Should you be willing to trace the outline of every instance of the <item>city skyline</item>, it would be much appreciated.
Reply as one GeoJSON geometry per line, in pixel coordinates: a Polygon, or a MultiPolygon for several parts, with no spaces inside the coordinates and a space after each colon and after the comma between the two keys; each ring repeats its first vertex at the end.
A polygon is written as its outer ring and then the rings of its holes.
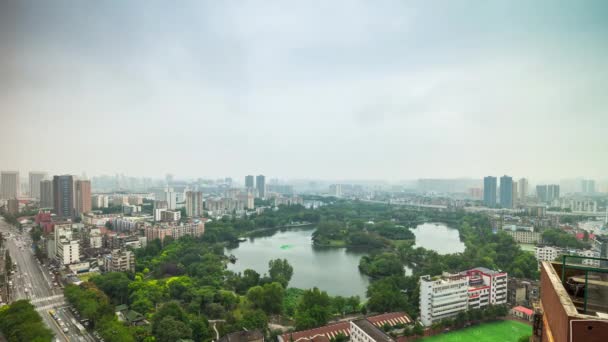
{"type": "Polygon", "coordinates": [[[474,177],[509,173],[534,179],[583,177],[603,180],[608,162],[602,155],[608,148],[603,132],[608,123],[608,100],[602,93],[608,87],[607,46],[604,42],[608,28],[604,17],[608,4],[599,0],[580,3],[551,1],[488,3],[448,2],[439,10],[427,2],[370,4],[365,2],[299,3],[230,4],[210,2],[182,2],[181,7],[149,2],[77,4],[59,1],[52,4],[23,1],[0,4],[0,38],[6,63],[0,64],[0,115],[3,129],[0,144],[13,147],[2,153],[0,168],[79,174],[84,167],[90,175],[119,173],[150,176],[172,171],[190,177],[250,173],[317,179],[399,179],[474,177]]]}

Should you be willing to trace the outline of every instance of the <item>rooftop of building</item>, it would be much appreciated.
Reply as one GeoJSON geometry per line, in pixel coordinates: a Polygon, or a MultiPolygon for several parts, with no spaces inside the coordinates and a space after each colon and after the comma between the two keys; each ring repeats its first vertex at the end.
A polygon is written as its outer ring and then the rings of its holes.
{"type": "Polygon", "coordinates": [[[566,309],[569,315],[588,315],[603,319],[608,319],[608,259],[602,258],[593,258],[567,255],[563,257],[562,262],[543,262],[542,266],[546,272],[562,304],[566,309]],[[585,261],[592,263],[585,265],[580,262],[585,261]]]}
{"type": "Polygon", "coordinates": [[[338,322],[340,323],[331,324],[317,328],[290,333],[286,333],[282,335],[283,341],[291,341],[295,342],[302,341],[310,341],[319,342],[318,339],[320,338],[324,339],[325,338],[329,339],[334,338],[341,333],[346,336],[350,336],[350,327],[349,322],[338,322]]]}
{"type": "Polygon", "coordinates": [[[518,307],[514,307],[512,310],[521,312],[527,315],[531,315],[535,312],[533,310],[522,306],[516,306],[518,307]]]}
{"type": "Polygon", "coordinates": [[[380,342],[394,342],[394,339],[381,330],[366,319],[360,319],[351,322],[362,330],[368,335],[375,341],[380,342]]]}
{"type": "Polygon", "coordinates": [[[498,271],[489,269],[490,268],[482,267],[477,267],[470,270],[473,271],[477,271],[490,275],[495,275],[502,274],[505,273],[499,270],[498,271]]]}
{"type": "Polygon", "coordinates": [[[411,317],[404,312],[393,312],[389,313],[386,313],[378,315],[372,316],[367,317],[366,319],[377,327],[381,327],[387,324],[390,326],[394,326],[400,324],[407,324],[412,323],[411,317]]]}

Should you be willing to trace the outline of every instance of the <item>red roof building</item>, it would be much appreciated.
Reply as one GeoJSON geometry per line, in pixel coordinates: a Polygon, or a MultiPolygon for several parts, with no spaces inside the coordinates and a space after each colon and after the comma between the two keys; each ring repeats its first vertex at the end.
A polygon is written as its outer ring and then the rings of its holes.
{"type": "Polygon", "coordinates": [[[340,322],[338,323],[332,324],[312,329],[290,333],[288,333],[278,336],[279,342],[310,342],[308,341],[317,342],[326,342],[340,334],[340,333],[346,336],[350,336],[350,322],[340,322]]]}
{"type": "Polygon", "coordinates": [[[412,323],[412,319],[404,312],[390,312],[392,313],[387,313],[379,315],[367,317],[367,320],[374,325],[378,327],[381,327],[385,325],[394,326],[401,324],[407,324],[412,323]]]}

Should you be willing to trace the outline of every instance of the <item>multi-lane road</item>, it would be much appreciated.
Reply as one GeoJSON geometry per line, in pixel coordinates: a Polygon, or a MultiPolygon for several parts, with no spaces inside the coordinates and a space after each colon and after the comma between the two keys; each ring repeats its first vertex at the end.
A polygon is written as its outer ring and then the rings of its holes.
{"type": "Polygon", "coordinates": [[[59,281],[47,266],[43,265],[35,258],[30,237],[28,233],[21,233],[12,226],[8,224],[0,216],[0,230],[6,238],[5,245],[9,252],[13,262],[16,263],[15,273],[11,275],[11,282],[9,298],[10,302],[22,299],[27,299],[34,305],[45,323],[54,333],[57,341],[84,341],[95,342],[94,338],[86,332],[81,332],[78,328],[76,319],[70,311],[65,301],[62,288],[58,285],[59,281]],[[49,309],[55,311],[59,320],[54,319],[49,313],[49,309]]]}

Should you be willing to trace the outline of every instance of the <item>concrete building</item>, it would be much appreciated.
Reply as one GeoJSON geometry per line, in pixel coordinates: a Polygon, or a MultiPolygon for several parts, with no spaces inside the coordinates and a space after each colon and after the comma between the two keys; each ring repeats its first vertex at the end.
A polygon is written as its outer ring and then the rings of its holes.
{"type": "Polygon", "coordinates": [[[421,322],[426,326],[430,326],[435,322],[457,315],[459,311],[467,311],[469,298],[468,294],[469,282],[467,277],[459,274],[449,274],[445,273],[440,277],[432,277],[427,275],[420,277],[420,301],[419,305],[421,322]]]}
{"type": "Polygon", "coordinates": [[[483,202],[486,207],[496,207],[497,191],[497,181],[496,177],[488,176],[484,178],[484,193],[483,202]]]}
{"type": "Polygon", "coordinates": [[[517,183],[518,187],[518,194],[520,202],[520,203],[524,203],[529,191],[529,184],[528,179],[524,178],[520,178],[517,183]]]}
{"type": "Polygon", "coordinates": [[[173,210],[177,209],[177,204],[179,201],[179,194],[175,192],[173,188],[166,188],[165,191],[164,201],[168,202],[167,203],[167,208],[171,210],[173,210]]]}
{"type": "Polygon", "coordinates": [[[204,221],[197,221],[192,222],[179,224],[164,224],[152,226],[145,227],[146,238],[148,242],[157,239],[163,241],[166,236],[171,236],[175,239],[178,239],[184,236],[191,236],[198,237],[203,235],[205,229],[204,225],[204,221]]]}
{"type": "Polygon", "coordinates": [[[522,305],[526,306],[531,307],[533,303],[537,302],[539,294],[539,284],[537,280],[521,279],[513,278],[509,278],[508,282],[507,295],[507,303],[511,306],[515,306],[522,305]]]}
{"type": "Polygon", "coordinates": [[[560,186],[555,184],[548,185],[536,185],[536,195],[539,201],[546,203],[550,203],[552,202],[560,197],[560,186]]]}
{"type": "Polygon", "coordinates": [[[57,254],[57,260],[63,265],[67,265],[81,261],[80,260],[80,246],[78,240],[72,240],[62,237],[59,241],[57,245],[56,256],[57,254]]]}
{"type": "Polygon", "coordinates": [[[536,244],[542,242],[542,237],[541,233],[532,231],[518,230],[512,231],[514,230],[504,230],[504,232],[512,237],[516,242],[526,244],[536,244]]]}
{"type": "Polygon", "coordinates": [[[252,175],[247,175],[245,178],[245,185],[246,189],[251,190],[253,190],[255,186],[254,181],[254,176],[252,175]]]}
{"type": "Polygon", "coordinates": [[[573,212],[586,213],[598,213],[598,206],[597,201],[589,199],[575,198],[562,198],[559,202],[560,207],[563,209],[569,209],[573,212]]]}
{"type": "Polygon", "coordinates": [[[91,184],[90,180],[77,180],[75,183],[75,215],[80,216],[81,214],[90,212],[92,210],[91,195],[91,184]]]}
{"type": "Polygon", "coordinates": [[[135,272],[135,255],[131,250],[114,249],[111,254],[104,256],[104,268],[106,272],[128,272],[126,271],[135,272]]]}
{"type": "Polygon", "coordinates": [[[584,179],[582,180],[581,181],[581,192],[585,194],[594,194],[595,192],[595,181],[593,180],[588,179],[584,179]]]}
{"type": "Polygon", "coordinates": [[[482,200],[483,198],[483,189],[481,188],[469,188],[469,195],[472,199],[477,200],[482,200]]]}
{"type": "Polygon", "coordinates": [[[53,181],[49,180],[42,180],[40,183],[40,191],[39,189],[40,197],[40,207],[43,208],[53,208],[54,202],[53,204],[54,199],[53,192],[53,181]]]}
{"type": "Polygon", "coordinates": [[[13,198],[7,200],[7,210],[9,214],[15,215],[19,213],[19,200],[15,198],[13,198]]]}
{"type": "Polygon", "coordinates": [[[161,221],[166,222],[176,222],[180,220],[181,218],[181,211],[165,210],[161,212],[161,221]]]}
{"type": "Polygon", "coordinates": [[[18,198],[19,196],[20,183],[19,182],[19,171],[2,171],[0,174],[0,199],[5,199],[18,198]]]}
{"type": "Polygon", "coordinates": [[[394,342],[395,340],[377,327],[375,326],[366,319],[359,319],[350,322],[350,342],[394,342]]]}
{"type": "Polygon", "coordinates": [[[503,208],[513,208],[513,182],[511,177],[505,175],[500,178],[500,206],[503,208]]]}
{"type": "Polygon", "coordinates": [[[338,197],[342,197],[342,185],[340,184],[333,184],[329,186],[329,194],[332,196],[338,197]]]}
{"type": "Polygon", "coordinates": [[[535,256],[539,264],[543,261],[553,261],[564,254],[564,249],[557,247],[540,245],[535,247],[535,256]]]}
{"type": "Polygon", "coordinates": [[[40,200],[41,196],[40,190],[41,190],[40,184],[42,180],[46,177],[46,173],[42,172],[29,172],[29,193],[30,197],[40,200]]]}
{"type": "Polygon", "coordinates": [[[57,216],[61,218],[70,218],[74,217],[75,208],[74,203],[74,181],[73,176],[69,175],[53,176],[53,197],[54,195],[53,207],[57,216]]]}
{"type": "Polygon", "coordinates": [[[604,294],[608,291],[608,284],[604,279],[606,275],[606,270],[583,266],[569,267],[568,262],[564,270],[562,263],[542,261],[541,265],[540,288],[540,304],[536,306],[533,321],[533,332],[532,341],[537,342],[563,341],[584,342],[596,342],[605,341],[608,334],[608,302],[604,294]]]}
{"type": "Polygon", "coordinates": [[[521,306],[516,306],[510,310],[510,314],[515,317],[523,320],[530,321],[530,323],[533,319],[534,311],[531,309],[521,306]]]}
{"type": "Polygon", "coordinates": [[[256,187],[258,195],[259,198],[264,199],[266,198],[266,191],[265,176],[263,175],[260,175],[256,176],[256,187]]]}
{"type": "Polygon", "coordinates": [[[431,277],[427,275],[420,277],[420,320],[425,326],[429,326],[436,322],[452,317],[463,311],[470,309],[484,308],[490,305],[499,305],[507,303],[507,273],[480,267],[479,267],[456,274],[445,273],[441,276],[431,277]]]}
{"type": "Polygon", "coordinates": [[[201,217],[203,214],[203,195],[201,191],[187,191],[186,194],[186,210],[188,217],[201,217]]]}
{"type": "Polygon", "coordinates": [[[238,196],[239,202],[240,200],[243,204],[244,203],[245,208],[251,210],[255,208],[254,201],[254,195],[249,191],[246,193],[242,193],[238,196]]]}
{"type": "Polygon", "coordinates": [[[96,209],[107,208],[109,207],[109,197],[106,195],[97,194],[99,195],[93,195],[91,200],[92,204],[92,207],[96,209]]]}

